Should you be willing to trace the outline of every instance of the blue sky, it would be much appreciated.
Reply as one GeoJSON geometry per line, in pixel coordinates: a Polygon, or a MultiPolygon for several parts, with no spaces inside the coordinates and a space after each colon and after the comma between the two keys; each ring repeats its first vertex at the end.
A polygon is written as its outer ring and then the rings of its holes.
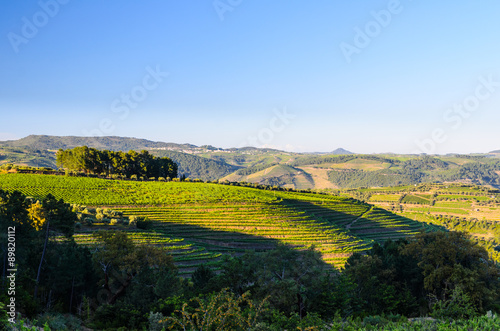
{"type": "Polygon", "coordinates": [[[248,145],[272,147],[294,151],[330,151],[339,147],[362,153],[472,153],[500,149],[500,19],[500,3],[496,1],[435,2],[411,0],[371,1],[266,1],[262,0],[154,1],[41,0],[37,1],[10,1],[3,4],[0,19],[0,140],[20,138],[32,134],[63,135],[116,135],[179,143],[208,144],[224,148],[248,145]]]}

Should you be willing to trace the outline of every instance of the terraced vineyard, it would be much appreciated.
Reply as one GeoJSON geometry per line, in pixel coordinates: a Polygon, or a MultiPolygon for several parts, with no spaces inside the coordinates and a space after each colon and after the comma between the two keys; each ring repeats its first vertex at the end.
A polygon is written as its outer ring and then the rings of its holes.
{"type": "MultiPolygon", "coordinates": [[[[365,189],[361,190],[368,201],[385,210],[396,213],[405,220],[409,219],[452,230],[467,231],[476,239],[478,243],[487,249],[490,254],[496,261],[500,262],[500,222],[500,193],[496,190],[478,186],[454,184],[426,184],[419,186],[365,189]]],[[[376,232],[372,227],[367,238],[375,239],[372,234],[376,232]]]]}
{"type": "MultiPolygon", "coordinates": [[[[179,270],[179,275],[190,275],[200,264],[211,265],[213,269],[217,269],[216,264],[222,253],[209,252],[205,247],[187,241],[182,238],[174,238],[167,236],[163,231],[146,231],[134,229],[126,229],[129,237],[135,244],[142,245],[152,245],[160,247],[173,257],[175,263],[179,270]]],[[[74,235],[74,238],[77,243],[91,247],[97,243],[92,234],[92,231],[88,231],[79,232],[74,235]]]]}
{"type": "MultiPolygon", "coordinates": [[[[157,245],[172,253],[182,273],[188,274],[202,263],[214,263],[225,253],[240,254],[246,250],[265,250],[274,247],[279,243],[284,243],[300,249],[314,245],[328,263],[341,267],[353,252],[360,252],[370,248],[374,241],[382,241],[390,238],[395,239],[414,234],[422,228],[422,224],[350,198],[319,194],[263,190],[244,187],[214,184],[179,182],[144,182],[107,180],[92,178],[23,174],[0,174],[0,188],[6,190],[18,190],[37,199],[49,193],[70,203],[112,209],[121,212],[126,216],[141,216],[153,220],[153,229],[139,232],[136,228],[119,225],[114,228],[130,231],[136,242],[157,245]]],[[[98,226],[84,228],[74,237],[80,244],[91,244],[93,239],[90,232],[98,226]]]]}

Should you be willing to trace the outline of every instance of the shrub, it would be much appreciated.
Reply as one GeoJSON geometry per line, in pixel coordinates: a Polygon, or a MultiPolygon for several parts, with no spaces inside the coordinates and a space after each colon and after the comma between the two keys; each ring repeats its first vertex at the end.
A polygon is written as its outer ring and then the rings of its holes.
{"type": "Polygon", "coordinates": [[[117,225],[121,223],[122,223],[120,219],[114,218],[113,217],[110,221],[110,225],[117,225]]]}
{"type": "Polygon", "coordinates": [[[150,220],[146,218],[144,219],[137,219],[136,224],[137,228],[147,230],[151,229],[153,226],[153,222],[150,220]]]}
{"type": "Polygon", "coordinates": [[[90,217],[85,217],[84,220],[85,224],[89,226],[92,226],[94,222],[94,219],[90,217]]]}
{"type": "Polygon", "coordinates": [[[433,306],[433,310],[431,315],[436,318],[445,319],[469,319],[478,314],[477,313],[469,297],[460,287],[456,287],[453,291],[450,298],[446,301],[440,300],[436,302],[433,306]]]}
{"type": "Polygon", "coordinates": [[[155,313],[151,312],[150,312],[148,320],[149,322],[149,330],[152,331],[160,331],[163,329],[163,325],[161,322],[164,318],[163,314],[160,312],[155,313]]]}

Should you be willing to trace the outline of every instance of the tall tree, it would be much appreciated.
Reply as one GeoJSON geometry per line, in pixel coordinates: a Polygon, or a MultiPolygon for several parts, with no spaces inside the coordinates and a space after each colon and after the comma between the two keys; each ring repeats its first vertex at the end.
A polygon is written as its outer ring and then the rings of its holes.
{"type": "Polygon", "coordinates": [[[119,297],[123,295],[133,279],[142,272],[148,269],[159,269],[165,267],[169,269],[174,269],[173,260],[171,256],[166,254],[162,249],[152,246],[136,246],[125,232],[117,231],[100,231],[93,234],[100,243],[93,255],[93,259],[98,268],[102,270],[103,276],[103,286],[108,292],[107,302],[113,304],[119,297]]]}
{"type": "Polygon", "coordinates": [[[407,255],[415,257],[419,261],[417,265],[421,268],[424,278],[424,285],[428,293],[443,301],[447,301],[455,289],[459,288],[472,300],[475,307],[481,312],[492,305],[499,295],[499,284],[500,270],[496,264],[490,259],[486,250],[470,239],[470,236],[463,232],[434,232],[432,233],[422,233],[417,235],[416,239],[408,244],[402,252],[407,255]]]}
{"type": "Polygon", "coordinates": [[[49,194],[42,202],[45,217],[46,219],[44,223],[45,236],[42,254],[37,273],[34,297],[37,298],[39,284],[44,260],[51,231],[54,233],[58,232],[69,238],[74,234],[74,225],[77,220],[77,216],[72,210],[70,205],[66,203],[61,199],[57,200],[53,195],[49,194]]]}

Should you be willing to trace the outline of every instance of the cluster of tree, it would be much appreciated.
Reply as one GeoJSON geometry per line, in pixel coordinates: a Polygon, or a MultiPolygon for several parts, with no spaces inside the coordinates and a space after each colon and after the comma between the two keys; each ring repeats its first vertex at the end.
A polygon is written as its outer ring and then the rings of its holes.
{"type": "Polygon", "coordinates": [[[154,177],[173,178],[177,177],[177,165],[170,159],[165,157],[161,158],[153,156],[149,152],[144,150],[139,153],[133,150],[126,153],[121,151],[117,152],[106,150],[99,150],[85,146],[66,150],[61,149],[57,152],[56,157],[58,166],[73,171],[77,171],[94,174],[101,174],[105,172],[106,176],[113,174],[129,177],[133,176],[142,177],[154,177]]]}
{"type": "Polygon", "coordinates": [[[50,174],[57,173],[57,171],[51,168],[47,167],[36,167],[28,166],[16,165],[11,163],[7,163],[0,166],[0,170],[9,171],[14,171],[20,173],[33,173],[46,174],[50,174]]]}
{"type": "MultiPolygon", "coordinates": [[[[374,171],[352,170],[336,170],[328,172],[329,180],[335,184],[344,188],[369,187],[382,187],[402,185],[411,185],[425,183],[432,183],[463,180],[468,180],[475,184],[483,185],[487,184],[492,185],[500,185],[500,177],[498,173],[500,170],[500,162],[492,160],[485,160],[466,163],[459,166],[452,166],[448,163],[437,158],[428,156],[421,156],[421,157],[397,163],[389,159],[385,161],[397,166],[393,168],[385,169],[374,171]]],[[[329,158],[318,158],[316,162],[321,163],[329,158]]],[[[348,161],[349,158],[356,158],[353,156],[346,156],[348,161]]],[[[338,163],[333,161],[337,158],[331,158],[333,163],[338,163]]],[[[301,160],[296,161],[300,163],[305,161],[301,160]]],[[[371,156],[375,159],[379,157],[371,156]]]]}
{"type": "MultiPolygon", "coordinates": [[[[279,245],[276,249],[264,252],[250,252],[238,257],[224,256],[216,273],[206,265],[200,265],[189,280],[180,277],[169,254],[155,246],[135,245],[124,231],[103,231],[94,233],[95,244],[89,248],[76,245],[72,237],[76,216],[69,205],[50,196],[39,202],[34,202],[17,192],[0,192],[0,229],[5,237],[8,227],[16,227],[16,296],[18,311],[31,318],[43,311],[76,314],[90,327],[100,329],[118,328],[159,330],[163,327],[177,329],[295,329],[332,321],[336,316],[346,317],[385,314],[399,314],[410,317],[430,314],[437,317],[466,318],[492,310],[498,310],[500,287],[500,272],[498,266],[492,262],[486,251],[461,232],[422,233],[412,240],[376,244],[366,255],[355,254],[349,258],[344,270],[339,271],[324,263],[319,252],[313,249],[301,250],[279,245]],[[55,235],[64,236],[65,240],[56,240],[55,235]]],[[[2,239],[2,282],[1,303],[9,301],[6,268],[7,240],[2,239]]]]}
{"type": "Polygon", "coordinates": [[[403,169],[407,169],[423,171],[439,169],[446,169],[449,167],[448,163],[441,160],[437,158],[429,156],[420,156],[422,157],[407,160],[402,162],[401,166],[403,169]]]}
{"type": "Polygon", "coordinates": [[[260,181],[260,184],[275,187],[282,187],[286,185],[295,185],[296,181],[294,176],[290,174],[286,174],[278,177],[267,177],[260,181]]]}
{"type": "Polygon", "coordinates": [[[196,178],[205,181],[212,181],[223,177],[239,169],[239,167],[231,165],[223,161],[213,160],[198,156],[189,154],[172,151],[159,151],[154,154],[160,157],[167,157],[169,158],[178,165],[178,172],[189,178],[196,178]]]}
{"type": "Polygon", "coordinates": [[[30,166],[41,167],[46,167],[55,168],[55,158],[53,152],[39,150],[28,147],[23,148],[22,150],[20,149],[5,147],[0,147],[0,158],[4,163],[21,164],[26,164],[30,166]]]}
{"type": "Polygon", "coordinates": [[[317,156],[303,157],[296,160],[288,164],[294,166],[299,166],[315,164],[319,164],[332,163],[336,164],[343,163],[354,160],[359,159],[369,160],[392,164],[398,164],[401,162],[396,159],[391,159],[383,157],[371,155],[350,155],[328,156],[317,156]]]}
{"type": "Polygon", "coordinates": [[[76,216],[71,210],[71,206],[57,199],[50,195],[41,201],[34,201],[18,192],[7,192],[0,190],[0,221],[2,282],[1,302],[8,300],[7,269],[14,269],[7,263],[14,262],[17,270],[15,277],[15,291],[9,295],[15,295],[17,311],[30,316],[40,311],[41,306],[50,309],[56,306],[67,311],[73,310],[77,302],[85,295],[92,295],[95,281],[93,277],[90,252],[86,249],[75,244],[72,238],[76,216]],[[12,247],[7,244],[7,234],[9,229],[14,233],[15,253],[14,261],[7,258],[9,252],[12,252],[12,247]],[[55,241],[54,236],[62,236],[63,240],[55,241]]]}
{"type": "Polygon", "coordinates": [[[373,171],[366,171],[353,169],[351,170],[333,170],[328,172],[328,178],[331,182],[340,187],[345,188],[374,187],[381,187],[392,186],[409,185],[413,184],[419,180],[418,175],[402,173],[388,169],[385,169],[373,171]]]}
{"type": "Polygon", "coordinates": [[[478,313],[483,313],[489,309],[494,309],[498,303],[500,286],[498,266],[489,258],[486,250],[475,243],[463,232],[436,232],[428,234],[421,234],[411,241],[386,242],[383,246],[377,245],[366,255],[355,254],[348,261],[344,274],[354,282],[356,296],[363,312],[370,314],[377,314],[385,312],[399,312],[407,316],[429,312],[439,317],[468,318],[478,313]]]}
{"type": "MultiPolygon", "coordinates": [[[[173,284],[180,284],[181,280],[175,272],[172,257],[163,250],[154,246],[135,245],[125,232],[102,231],[94,234],[97,245],[91,249],[76,244],[73,237],[77,216],[70,205],[49,195],[41,201],[34,201],[18,192],[7,192],[0,190],[0,230],[1,238],[0,247],[2,255],[0,262],[2,272],[0,302],[7,304],[14,296],[16,312],[32,318],[43,311],[79,314],[90,314],[103,317],[102,313],[126,294],[138,299],[149,290],[162,297],[168,297],[173,284]],[[15,269],[15,286],[11,286],[12,272],[8,269],[15,269]],[[14,233],[15,241],[7,240],[8,233],[14,233]],[[9,254],[13,246],[15,254],[9,254]],[[15,246],[7,244],[14,242],[15,246]],[[11,262],[16,265],[12,268],[11,262]]],[[[0,305],[0,321],[5,321],[6,316],[5,305],[0,305]]],[[[121,324],[128,316],[121,316],[121,324]]],[[[6,317],[17,319],[16,315],[6,317]]]]}
{"type": "Polygon", "coordinates": [[[459,167],[458,172],[453,178],[458,180],[461,179],[470,179],[473,183],[483,185],[487,184],[494,185],[500,185],[500,177],[497,172],[500,171],[500,162],[490,163],[471,162],[464,164],[459,167]]]}
{"type": "Polygon", "coordinates": [[[263,164],[261,164],[257,165],[238,170],[236,173],[236,175],[245,176],[252,175],[250,174],[256,173],[263,170],[274,166],[280,164],[276,162],[273,163],[263,164]]]}

